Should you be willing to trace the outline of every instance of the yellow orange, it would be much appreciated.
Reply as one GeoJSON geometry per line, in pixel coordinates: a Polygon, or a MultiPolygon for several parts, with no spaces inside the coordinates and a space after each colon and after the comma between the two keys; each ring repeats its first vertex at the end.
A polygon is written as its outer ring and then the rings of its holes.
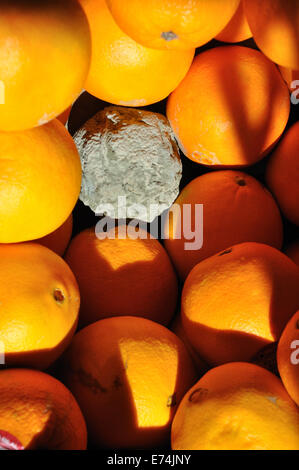
{"type": "Polygon", "coordinates": [[[58,116],[57,115],[57,119],[65,125],[67,123],[71,110],[71,106],[69,107],[63,112],[58,116]]]}
{"type": "Polygon", "coordinates": [[[183,395],[196,380],[192,362],[183,344],[174,334],[164,327],[147,319],[131,317],[116,317],[102,320],[86,327],[77,334],[65,356],[63,373],[66,383],[77,399],[86,419],[91,441],[98,445],[111,448],[153,448],[165,444],[169,435],[171,423],[176,409],[183,395]]]}
{"type": "Polygon", "coordinates": [[[285,325],[299,306],[299,268],[286,256],[277,250],[267,245],[254,243],[243,243],[232,247],[199,263],[190,273],[184,285],[182,296],[182,322],[188,338],[191,343],[201,357],[213,366],[234,361],[249,361],[266,345],[278,341],[285,325]]]}
{"type": "Polygon", "coordinates": [[[175,416],[172,427],[172,450],[299,450],[299,410],[286,392],[281,382],[276,376],[262,368],[252,364],[242,363],[231,363],[212,369],[189,390],[182,401],[175,416]]]}
{"type": "Polygon", "coordinates": [[[225,42],[234,43],[243,41],[248,39],[252,37],[252,34],[247,21],[244,10],[244,5],[242,0],[236,12],[230,21],[226,26],[216,37],[216,39],[225,42]]]}
{"type": "Polygon", "coordinates": [[[137,43],[123,32],[116,24],[104,0],[80,0],[89,21],[92,39],[92,55],[91,66],[85,87],[87,91],[98,98],[114,104],[126,106],[145,106],[166,98],[177,86],[186,74],[192,62],[194,54],[194,49],[185,51],[159,51],[147,48],[137,43]]]}
{"type": "Polygon", "coordinates": [[[72,213],[65,222],[57,229],[55,231],[44,237],[36,240],[34,242],[38,243],[50,249],[59,255],[63,256],[70,241],[72,233],[73,225],[73,218],[72,213]]]}
{"type": "Polygon", "coordinates": [[[16,449],[41,450],[85,450],[87,443],[86,425],[79,407],[74,398],[64,385],[54,378],[44,373],[27,369],[0,370],[0,446],[12,450],[16,449]]]}
{"type": "Polygon", "coordinates": [[[1,300],[0,337],[1,352],[5,353],[5,363],[9,366],[23,366],[33,368],[46,369],[54,362],[68,345],[76,328],[80,301],[79,291],[74,276],[64,260],[50,250],[35,243],[0,245],[0,296],[1,300]]]}
{"type": "Polygon", "coordinates": [[[182,150],[188,158],[203,165],[221,167],[227,166],[240,167],[254,164],[269,152],[282,134],[288,121],[290,109],[290,99],[287,87],[275,65],[260,52],[246,47],[236,46],[224,46],[211,49],[200,54],[196,57],[189,71],[184,79],[168,99],[167,108],[167,115],[182,150]]]}
{"type": "Polygon", "coordinates": [[[115,20],[123,31],[139,43],[149,48],[174,50],[190,49],[198,47],[208,42],[224,28],[234,15],[239,5],[239,0],[199,0],[195,1],[183,0],[146,0],[125,0],[106,0],[109,8],[115,20]]]}
{"type": "Polygon", "coordinates": [[[76,203],[80,192],[81,182],[81,166],[79,154],[70,135],[57,119],[34,129],[10,133],[0,131],[0,243],[13,243],[34,240],[49,234],[58,228],[68,218],[76,203]]]}
{"type": "Polygon", "coordinates": [[[245,13],[254,38],[258,46],[266,56],[278,64],[292,69],[299,70],[299,53],[298,49],[299,39],[299,3],[295,0],[286,1],[284,0],[244,0],[245,13]]]}
{"type": "Polygon", "coordinates": [[[90,34],[87,20],[77,0],[46,0],[42,2],[18,0],[14,1],[4,0],[1,4],[0,31],[0,91],[3,95],[0,106],[0,130],[5,131],[23,130],[44,124],[59,115],[75,100],[82,89],[88,73],[91,53],[90,34]]]}

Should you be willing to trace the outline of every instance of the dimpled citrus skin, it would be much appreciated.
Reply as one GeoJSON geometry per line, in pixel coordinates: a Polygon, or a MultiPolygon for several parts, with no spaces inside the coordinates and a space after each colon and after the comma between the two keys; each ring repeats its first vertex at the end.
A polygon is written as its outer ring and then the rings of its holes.
{"type": "Polygon", "coordinates": [[[283,383],[290,396],[297,404],[299,407],[299,310],[289,321],[284,330],[279,341],[277,352],[277,360],[279,372],[283,383]]]}
{"type": "Polygon", "coordinates": [[[65,222],[53,232],[46,236],[40,239],[34,240],[35,243],[38,243],[50,249],[60,256],[63,256],[70,241],[72,233],[73,227],[73,218],[72,213],[65,222]]]}
{"type": "Polygon", "coordinates": [[[299,3],[295,0],[288,1],[282,0],[248,0],[244,0],[245,13],[255,41],[265,55],[278,64],[292,69],[299,70],[299,55],[298,51],[299,33],[299,3]]]}
{"type": "Polygon", "coordinates": [[[118,105],[138,107],[148,105],[159,101],[167,97],[177,86],[186,74],[192,62],[194,55],[194,49],[183,51],[159,51],[143,47],[121,31],[115,22],[104,0],[80,0],[89,21],[92,39],[92,55],[91,66],[85,87],[88,92],[100,99],[118,105]]]}
{"type": "Polygon", "coordinates": [[[184,285],[182,296],[182,322],[188,338],[201,357],[213,366],[234,361],[249,361],[267,344],[278,341],[283,329],[290,318],[299,307],[299,268],[286,256],[277,250],[269,246],[255,243],[243,243],[232,247],[199,263],[190,273],[184,285]]]}
{"type": "Polygon", "coordinates": [[[246,40],[252,37],[252,34],[247,21],[244,10],[244,5],[242,0],[236,12],[230,21],[227,25],[216,37],[216,39],[221,41],[226,42],[232,43],[239,42],[246,40]]]}
{"type": "Polygon", "coordinates": [[[118,229],[108,231],[106,239],[100,240],[95,233],[95,227],[84,231],[73,239],[66,253],[66,261],[73,271],[79,284],[82,300],[80,315],[80,324],[86,325],[106,317],[123,315],[142,316],[166,325],[170,322],[175,310],[177,301],[177,279],[172,265],[162,245],[155,239],[149,239],[150,235],[143,231],[139,232],[147,239],[134,239],[121,233],[118,229]]]}
{"type": "Polygon", "coordinates": [[[55,119],[49,123],[34,129],[12,133],[0,132],[0,243],[11,243],[29,241],[45,236],[57,229],[67,219],[76,203],[80,192],[81,180],[81,166],[79,154],[70,135],[59,121],[55,119]]]}
{"type": "Polygon", "coordinates": [[[82,89],[89,69],[91,49],[88,22],[77,0],[45,0],[41,2],[33,0],[17,0],[13,2],[6,0],[2,0],[1,5],[0,32],[0,78],[4,92],[4,103],[0,105],[0,130],[11,131],[28,129],[46,123],[60,114],[75,100],[82,89]]]}
{"type": "Polygon", "coordinates": [[[288,120],[290,109],[290,102],[288,89],[277,68],[260,52],[243,46],[222,46],[203,52],[197,56],[185,78],[170,96],[167,105],[167,115],[184,154],[193,161],[209,166],[221,166],[240,167],[254,164],[269,152],[284,130],[288,120]]]}
{"type": "Polygon", "coordinates": [[[213,369],[206,373],[187,393],[180,404],[172,425],[172,450],[299,450],[299,410],[286,392],[281,382],[275,375],[256,365],[245,363],[230,363],[213,369]]]}
{"type": "Polygon", "coordinates": [[[239,5],[239,0],[147,0],[145,3],[144,0],[107,0],[107,4],[115,20],[123,31],[139,43],[147,47],[157,49],[179,50],[196,48],[208,42],[224,28],[231,19],[239,5]]]}
{"type": "Polygon", "coordinates": [[[267,185],[274,195],[285,217],[295,224],[299,226],[299,160],[298,156],[299,152],[299,122],[297,122],[289,129],[276,149],[270,159],[267,167],[266,176],[267,185]]]}
{"type": "Polygon", "coordinates": [[[132,317],[116,317],[102,320],[86,327],[75,336],[71,345],[64,357],[63,377],[67,385],[77,399],[86,419],[90,440],[100,446],[111,448],[152,448],[165,444],[169,436],[171,423],[177,406],[185,392],[196,380],[193,364],[183,344],[174,334],[164,327],[147,319],[132,317]]]}
{"type": "Polygon", "coordinates": [[[0,291],[1,305],[0,328],[0,340],[4,347],[5,357],[5,363],[9,366],[13,365],[44,369],[54,362],[68,345],[76,328],[80,301],[79,291],[74,276],[64,260],[50,250],[40,245],[33,243],[0,245],[0,291]]]}
{"type": "Polygon", "coordinates": [[[237,171],[226,170],[208,173],[197,178],[184,188],[175,203],[180,209],[182,216],[181,221],[178,213],[174,212],[172,217],[170,212],[169,223],[166,219],[164,231],[166,237],[165,242],[165,247],[182,279],[186,278],[191,269],[200,261],[232,245],[249,241],[264,243],[280,249],[282,244],[283,229],[279,210],[271,194],[254,178],[244,173],[237,171]],[[186,250],[186,243],[190,242],[187,238],[190,225],[187,208],[191,204],[192,224],[192,231],[195,231],[195,216],[196,204],[203,204],[203,229],[199,223],[196,230],[197,238],[202,230],[203,236],[203,246],[196,249],[194,245],[190,249],[186,250]],[[180,230],[183,236],[178,237],[180,230]]]}
{"type": "Polygon", "coordinates": [[[20,441],[25,450],[85,450],[87,443],[86,425],[82,414],[73,396],[65,386],[54,378],[44,373],[27,369],[0,370],[0,441],[3,431],[8,432],[20,441]]]}
{"type": "Polygon", "coordinates": [[[285,254],[291,259],[299,266],[299,240],[297,240],[287,247],[285,254]]]}

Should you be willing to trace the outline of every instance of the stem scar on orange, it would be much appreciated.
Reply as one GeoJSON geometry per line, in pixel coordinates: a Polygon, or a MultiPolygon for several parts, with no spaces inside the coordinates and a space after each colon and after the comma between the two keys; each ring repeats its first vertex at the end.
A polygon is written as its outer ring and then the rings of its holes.
{"type": "Polygon", "coordinates": [[[239,5],[240,0],[198,0],[194,1],[186,0],[125,0],[106,0],[108,6],[115,20],[123,31],[139,43],[147,47],[156,49],[177,50],[192,49],[203,45],[211,40],[224,28],[234,15],[239,5]]]}
{"type": "Polygon", "coordinates": [[[120,29],[114,20],[104,0],[80,0],[89,21],[92,40],[92,56],[90,69],[85,87],[88,92],[100,99],[117,105],[137,107],[149,105],[164,99],[175,89],[184,77],[189,69],[194,56],[194,48],[181,51],[160,51],[144,47],[133,40],[120,29]]]}
{"type": "Polygon", "coordinates": [[[238,362],[226,364],[215,368],[206,373],[187,393],[180,404],[172,425],[172,433],[171,437],[173,450],[299,450],[299,411],[295,404],[290,398],[279,379],[270,372],[256,365],[238,362]]]}
{"type": "Polygon", "coordinates": [[[0,245],[0,292],[1,304],[0,327],[0,341],[4,348],[4,359],[6,365],[46,369],[59,357],[70,342],[77,326],[80,297],[78,287],[74,276],[65,261],[49,249],[35,243],[0,245]]]}
{"type": "Polygon", "coordinates": [[[268,244],[279,249],[282,245],[283,229],[282,222],[279,210],[271,194],[261,183],[251,176],[239,171],[224,170],[224,171],[210,172],[195,179],[185,187],[170,210],[164,229],[165,247],[182,279],[185,279],[193,267],[202,260],[233,245],[248,241],[268,244]],[[203,228],[196,219],[196,204],[203,204],[203,228]],[[201,230],[203,234],[203,244],[201,248],[196,248],[194,241],[198,238],[201,230]],[[185,235],[185,227],[195,235],[193,241],[187,232],[185,235]],[[193,249],[186,250],[186,242],[192,242],[193,249]],[[191,216],[185,211],[185,207],[191,207],[191,216]],[[175,211],[178,206],[180,211],[175,211]]]}

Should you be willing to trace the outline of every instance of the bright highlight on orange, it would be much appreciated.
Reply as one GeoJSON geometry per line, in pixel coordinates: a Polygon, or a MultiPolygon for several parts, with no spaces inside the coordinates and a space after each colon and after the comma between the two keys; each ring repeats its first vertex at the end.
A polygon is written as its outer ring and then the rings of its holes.
{"type": "Polygon", "coordinates": [[[45,124],[63,112],[77,98],[84,86],[90,64],[91,47],[88,23],[83,11],[78,2],[74,0],[44,0],[40,2],[33,0],[2,0],[1,5],[0,32],[0,78],[2,82],[0,93],[0,131],[19,131],[45,124]],[[3,92],[6,96],[3,101],[3,92]]]}
{"type": "Polygon", "coordinates": [[[114,20],[104,0],[80,0],[88,18],[92,37],[92,53],[91,66],[85,87],[88,92],[100,99],[117,105],[137,107],[149,105],[165,99],[178,85],[189,69],[194,56],[194,48],[181,51],[160,51],[147,48],[136,42],[124,33],[114,20]]]}
{"type": "Polygon", "coordinates": [[[182,342],[168,329],[147,319],[132,317],[118,317],[101,320],[83,329],[75,336],[71,346],[63,359],[63,372],[68,386],[77,400],[86,418],[90,437],[97,445],[112,448],[139,448],[146,449],[164,445],[168,439],[172,420],[178,405],[184,394],[194,382],[196,377],[192,361],[182,342]]]}
{"type": "Polygon", "coordinates": [[[239,0],[198,0],[194,1],[186,0],[125,0],[105,0],[116,22],[125,33],[139,43],[149,48],[164,50],[186,50],[196,48],[201,46],[213,39],[229,22],[235,14],[241,1],[239,0]]]}

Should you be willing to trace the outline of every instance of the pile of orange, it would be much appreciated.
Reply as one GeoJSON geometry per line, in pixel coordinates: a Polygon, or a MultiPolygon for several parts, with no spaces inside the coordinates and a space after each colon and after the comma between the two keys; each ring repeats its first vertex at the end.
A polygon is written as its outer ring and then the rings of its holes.
{"type": "MultiPolygon", "coordinates": [[[[297,114],[299,63],[299,2],[281,0],[147,0],[2,0],[0,18],[0,450],[85,450],[88,445],[95,449],[134,450],[299,450],[299,123],[297,114]],[[107,105],[146,107],[165,115],[182,154],[183,176],[179,196],[152,225],[133,220],[98,219],[79,201],[82,177],[87,188],[85,162],[68,130],[107,105]]],[[[124,131],[120,146],[121,157],[129,160],[136,149],[124,131]]],[[[171,183],[174,174],[159,166],[154,173],[171,183]]],[[[100,181],[108,176],[95,165],[95,176],[100,181]]],[[[152,175],[143,174],[145,197],[152,175]]],[[[114,158],[107,141],[103,158],[114,158]]],[[[126,191],[135,191],[129,176],[126,191]]],[[[120,187],[111,183],[111,191],[118,192],[120,187]]],[[[86,131],[85,145],[92,140],[86,131]]],[[[169,153],[168,143],[161,149],[169,153]]]]}

